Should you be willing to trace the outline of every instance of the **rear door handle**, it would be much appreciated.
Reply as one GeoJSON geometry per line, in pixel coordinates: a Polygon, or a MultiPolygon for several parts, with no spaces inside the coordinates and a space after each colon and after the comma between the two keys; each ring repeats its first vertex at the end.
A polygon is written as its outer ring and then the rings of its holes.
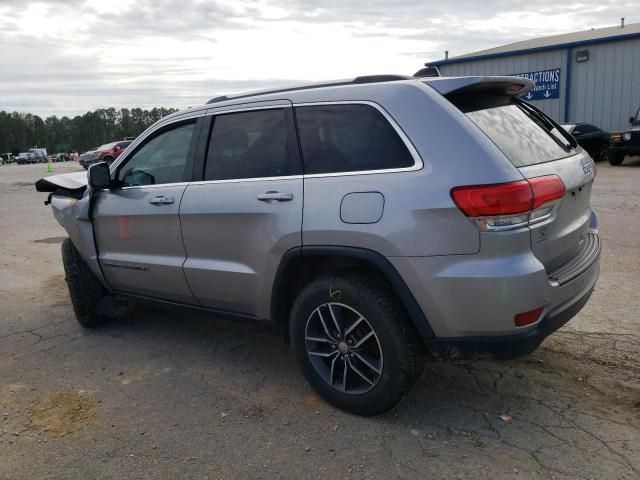
{"type": "Polygon", "coordinates": [[[257,196],[258,201],[271,202],[278,201],[276,202],[290,201],[294,198],[292,193],[283,193],[275,191],[268,191],[264,193],[257,196]]]}
{"type": "Polygon", "coordinates": [[[173,204],[174,202],[174,198],[172,197],[161,196],[157,196],[150,199],[148,203],[155,205],[166,205],[173,204]]]}

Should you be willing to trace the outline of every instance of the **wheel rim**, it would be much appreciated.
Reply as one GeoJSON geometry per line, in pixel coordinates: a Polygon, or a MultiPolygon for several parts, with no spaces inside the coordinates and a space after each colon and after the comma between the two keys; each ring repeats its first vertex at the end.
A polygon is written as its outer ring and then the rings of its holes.
{"type": "Polygon", "coordinates": [[[307,321],[305,331],[305,344],[310,361],[321,378],[333,388],[341,392],[355,395],[365,393],[375,387],[381,376],[383,368],[383,353],[378,337],[370,323],[356,310],[344,304],[332,302],[320,305],[312,312],[307,321]]]}
{"type": "Polygon", "coordinates": [[[603,146],[601,147],[600,156],[601,160],[605,161],[608,160],[608,146],[603,146]]]}

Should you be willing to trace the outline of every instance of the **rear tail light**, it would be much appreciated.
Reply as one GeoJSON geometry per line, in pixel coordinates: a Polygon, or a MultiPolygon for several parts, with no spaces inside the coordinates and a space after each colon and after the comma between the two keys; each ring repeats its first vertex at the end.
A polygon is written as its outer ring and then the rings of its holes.
{"type": "Polygon", "coordinates": [[[514,320],[514,324],[519,327],[527,326],[534,323],[538,321],[545,307],[543,306],[533,310],[515,315],[514,320]]]}
{"type": "Polygon", "coordinates": [[[464,214],[475,222],[481,230],[491,231],[513,229],[544,220],[550,216],[553,207],[550,203],[563,197],[565,193],[565,187],[561,179],[556,175],[549,175],[509,183],[471,186],[456,187],[451,190],[452,199],[464,214]]]}
{"type": "Polygon", "coordinates": [[[533,197],[533,209],[537,209],[538,207],[563,197],[565,193],[565,186],[561,179],[556,175],[550,175],[546,176],[530,178],[527,182],[531,185],[533,197]]]}

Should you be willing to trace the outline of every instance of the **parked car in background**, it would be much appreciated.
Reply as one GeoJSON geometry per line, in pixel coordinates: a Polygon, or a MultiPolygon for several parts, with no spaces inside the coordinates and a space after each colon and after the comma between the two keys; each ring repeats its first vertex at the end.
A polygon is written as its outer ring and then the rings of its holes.
{"type": "Polygon", "coordinates": [[[67,153],[61,152],[59,153],[58,153],[53,157],[53,161],[56,162],[65,162],[70,160],[70,156],[67,153]]]}
{"type": "Polygon", "coordinates": [[[608,158],[608,153],[611,140],[611,134],[601,129],[594,125],[585,123],[568,123],[561,126],[574,137],[582,148],[586,150],[595,161],[606,161],[608,158]]]}
{"type": "Polygon", "coordinates": [[[609,153],[609,160],[610,164],[616,166],[622,164],[626,156],[640,156],[640,109],[638,109],[635,116],[629,118],[629,123],[632,125],[630,129],[612,136],[612,141],[609,153]]]}
{"type": "Polygon", "coordinates": [[[93,163],[104,161],[110,164],[112,162],[122,153],[131,142],[131,140],[123,140],[109,143],[96,148],[81,155],[78,162],[86,169],[93,163]]]}
{"type": "Polygon", "coordinates": [[[20,165],[27,164],[32,164],[37,162],[37,159],[35,155],[31,152],[20,152],[16,158],[16,163],[20,165]]]}
{"type": "Polygon", "coordinates": [[[347,411],[365,415],[381,413],[397,404],[423,372],[425,351],[437,359],[459,361],[465,358],[506,359],[528,354],[578,312],[588,300],[598,278],[600,246],[596,216],[589,205],[595,172],[592,159],[563,128],[542,112],[518,97],[535,86],[529,79],[513,77],[418,78],[402,76],[370,76],[347,81],[213,99],[209,104],[165,117],[144,132],[111,166],[102,161],[81,172],[46,177],[35,184],[38,191],[48,192],[53,214],[71,237],[62,242],[63,265],[77,319],[83,327],[94,327],[106,320],[104,307],[117,298],[141,298],[208,310],[210,314],[265,323],[286,337],[307,380],[323,399],[347,411]]]}

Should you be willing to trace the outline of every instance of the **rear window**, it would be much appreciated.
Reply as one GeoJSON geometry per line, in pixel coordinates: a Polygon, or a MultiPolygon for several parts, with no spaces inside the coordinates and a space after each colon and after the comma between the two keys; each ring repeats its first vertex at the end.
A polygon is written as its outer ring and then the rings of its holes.
{"type": "Polygon", "coordinates": [[[539,111],[509,95],[493,94],[456,94],[449,96],[449,100],[455,105],[488,136],[512,163],[515,167],[522,167],[552,161],[572,155],[576,144],[545,115],[539,111]]]}
{"type": "Polygon", "coordinates": [[[406,146],[394,129],[378,110],[368,105],[360,104],[343,104],[341,105],[306,106],[296,108],[296,116],[306,173],[313,174],[377,170],[412,167],[415,161],[406,146]]]}
{"type": "Polygon", "coordinates": [[[287,148],[287,130],[286,113],[284,109],[260,110],[226,114],[215,116],[205,171],[205,180],[216,180],[239,179],[286,176],[300,174],[298,160],[290,157],[287,148]]]}

